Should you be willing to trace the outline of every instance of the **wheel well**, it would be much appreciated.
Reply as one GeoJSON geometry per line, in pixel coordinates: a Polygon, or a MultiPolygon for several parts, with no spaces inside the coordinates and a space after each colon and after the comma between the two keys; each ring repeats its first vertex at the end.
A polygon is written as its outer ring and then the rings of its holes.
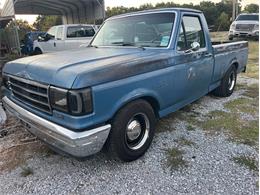
{"type": "Polygon", "coordinates": [[[235,62],[231,65],[233,65],[237,68],[235,69],[238,70],[238,66],[239,66],[238,62],[235,62]]]}
{"type": "Polygon", "coordinates": [[[160,106],[158,101],[154,97],[148,96],[143,97],[139,98],[142,99],[148,102],[152,107],[154,111],[156,118],[160,117],[159,116],[159,112],[160,106]]]}
{"type": "Polygon", "coordinates": [[[154,113],[157,119],[158,117],[159,119],[159,107],[160,109],[159,103],[156,98],[149,96],[142,96],[144,97],[140,97],[127,102],[125,104],[121,105],[121,107],[115,112],[113,116],[109,121],[113,119],[120,109],[124,108],[127,105],[132,102],[139,100],[143,100],[149,103],[152,107],[154,111],[154,113]]]}

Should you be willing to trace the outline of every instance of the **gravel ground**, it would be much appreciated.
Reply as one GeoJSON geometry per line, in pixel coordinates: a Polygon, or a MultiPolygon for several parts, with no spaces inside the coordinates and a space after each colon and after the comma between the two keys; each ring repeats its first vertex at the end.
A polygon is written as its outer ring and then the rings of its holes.
{"type": "MultiPolygon", "coordinates": [[[[157,133],[151,147],[145,155],[136,161],[129,163],[122,163],[109,158],[105,153],[100,153],[91,157],[84,161],[79,161],[75,159],[61,156],[50,152],[38,141],[33,142],[29,149],[20,151],[14,154],[13,158],[16,159],[21,155],[27,160],[22,160],[14,166],[3,169],[0,173],[0,184],[1,194],[237,194],[258,194],[258,173],[236,163],[230,159],[242,155],[246,155],[251,157],[258,162],[258,152],[256,148],[251,146],[231,142],[227,135],[222,132],[208,133],[198,127],[191,131],[187,127],[188,123],[184,120],[171,120],[168,117],[159,123],[158,127],[160,132],[157,133]],[[177,148],[183,152],[183,159],[188,165],[177,170],[168,166],[167,150],[170,148],[177,148]],[[181,139],[189,140],[191,144],[179,144],[181,139]],[[166,126],[170,128],[166,132],[164,129],[166,126]],[[26,177],[21,175],[21,173],[25,174],[27,172],[26,177]]],[[[192,105],[193,112],[197,113],[201,118],[211,111],[218,110],[225,110],[223,105],[227,102],[241,97],[243,90],[238,90],[230,98],[213,98],[209,96],[204,97],[192,105]]],[[[12,146],[18,142],[23,146],[26,142],[20,143],[21,137],[30,139],[29,134],[21,135],[25,132],[20,128],[16,127],[14,131],[0,141],[0,154],[6,152],[8,147],[12,146]]],[[[239,77],[239,82],[251,84],[258,83],[258,80],[239,77]]],[[[4,164],[0,159],[0,166],[4,164]]]]}

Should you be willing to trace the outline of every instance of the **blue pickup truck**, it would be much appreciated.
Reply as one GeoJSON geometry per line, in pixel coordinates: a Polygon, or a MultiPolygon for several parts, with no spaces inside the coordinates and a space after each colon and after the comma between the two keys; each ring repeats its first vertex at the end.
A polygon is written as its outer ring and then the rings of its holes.
{"type": "Polygon", "coordinates": [[[88,47],[74,50],[29,57],[10,62],[5,65],[3,71],[3,105],[6,110],[20,119],[28,130],[45,142],[53,149],[79,158],[84,157],[97,153],[104,147],[108,148],[109,154],[124,161],[132,161],[143,155],[149,147],[156,131],[155,127],[157,119],[161,118],[177,110],[211,92],[217,96],[226,97],[231,95],[235,87],[237,74],[246,70],[248,54],[248,43],[244,41],[225,43],[215,43],[211,41],[206,21],[202,12],[197,10],[173,8],[152,10],[116,16],[107,19],[88,47]]]}

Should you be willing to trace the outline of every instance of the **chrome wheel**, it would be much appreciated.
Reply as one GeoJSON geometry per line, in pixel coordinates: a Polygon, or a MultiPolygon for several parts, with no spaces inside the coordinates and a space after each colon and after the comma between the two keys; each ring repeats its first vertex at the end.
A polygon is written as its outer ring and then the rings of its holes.
{"type": "Polygon", "coordinates": [[[146,142],[149,136],[150,127],[150,123],[148,118],[145,114],[141,113],[138,113],[130,119],[127,125],[126,130],[126,143],[129,148],[133,150],[137,150],[141,148],[146,142]]]}
{"type": "Polygon", "coordinates": [[[232,91],[235,85],[235,81],[236,79],[234,71],[233,73],[232,71],[229,77],[228,86],[228,90],[231,91],[232,91]]]}

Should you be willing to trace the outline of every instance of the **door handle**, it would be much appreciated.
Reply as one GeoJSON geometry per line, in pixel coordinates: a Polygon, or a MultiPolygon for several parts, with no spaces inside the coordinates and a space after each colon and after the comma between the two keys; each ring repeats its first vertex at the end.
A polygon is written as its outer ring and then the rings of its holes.
{"type": "Polygon", "coordinates": [[[210,53],[205,53],[204,57],[212,57],[212,54],[210,53]]]}
{"type": "Polygon", "coordinates": [[[54,47],[56,47],[56,42],[54,42],[54,47]]]}

